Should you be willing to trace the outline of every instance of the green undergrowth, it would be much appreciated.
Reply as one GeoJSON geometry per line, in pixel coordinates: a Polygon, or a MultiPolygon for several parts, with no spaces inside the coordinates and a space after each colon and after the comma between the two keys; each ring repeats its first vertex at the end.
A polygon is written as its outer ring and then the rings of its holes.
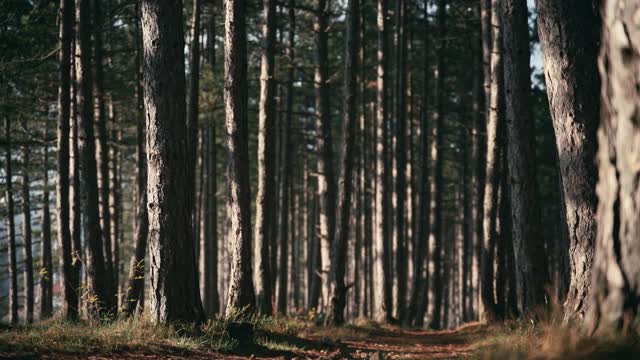
{"type": "Polygon", "coordinates": [[[489,326],[485,336],[473,344],[473,359],[502,359],[506,360],[519,359],[640,359],[640,341],[637,337],[629,335],[603,336],[589,336],[583,333],[578,325],[568,326],[562,326],[560,322],[548,321],[537,323],[533,321],[519,320],[521,321],[508,321],[502,324],[489,326]]]}
{"type": "Polygon", "coordinates": [[[279,319],[236,315],[229,318],[222,318],[211,320],[202,325],[186,324],[158,325],[145,318],[125,319],[97,324],[82,321],[73,323],[54,319],[29,326],[0,330],[0,354],[111,354],[121,352],[133,352],[167,354],[177,354],[248,351],[246,339],[236,338],[232,330],[238,324],[242,324],[242,336],[249,335],[249,347],[253,352],[258,348],[265,351],[294,351],[300,348],[290,339],[295,339],[296,334],[308,325],[305,321],[296,319],[279,319]]]}

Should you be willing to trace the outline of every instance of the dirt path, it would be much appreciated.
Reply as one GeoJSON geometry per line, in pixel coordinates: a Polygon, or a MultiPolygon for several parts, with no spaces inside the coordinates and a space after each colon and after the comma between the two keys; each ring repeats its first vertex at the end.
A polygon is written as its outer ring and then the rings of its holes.
{"type": "Polygon", "coordinates": [[[467,358],[471,355],[472,345],[484,336],[487,330],[486,325],[476,323],[467,325],[459,329],[448,331],[416,331],[393,328],[385,328],[366,330],[357,328],[341,330],[327,330],[309,335],[310,339],[328,339],[328,335],[335,339],[335,345],[339,350],[323,354],[329,358],[351,357],[357,359],[454,359],[462,359],[467,358]],[[327,334],[326,331],[333,331],[333,334],[327,334]]]}

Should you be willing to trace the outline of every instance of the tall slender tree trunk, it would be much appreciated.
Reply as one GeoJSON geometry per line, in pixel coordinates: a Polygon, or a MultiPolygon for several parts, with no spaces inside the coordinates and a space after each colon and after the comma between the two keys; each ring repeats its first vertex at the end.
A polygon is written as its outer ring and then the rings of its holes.
{"type": "MultiPolygon", "coordinates": [[[[82,229],[82,212],[80,180],[80,161],[78,131],[78,105],[77,98],[78,90],[76,73],[76,61],[72,60],[71,67],[72,80],[71,81],[70,132],[71,132],[69,141],[70,153],[69,158],[71,162],[69,175],[71,184],[69,191],[70,213],[70,234],[72,241],[72,255],[71,262],[73,269],[73,278],[69,278],[68,282],[72,284],[75,295],[75,311],[78,312],[81,306],[81,299],[79,292],[82,275],[83,255],[87,247],[83,248],[81,235],[82,229]]],[[[76,50],[79,45],[78,35],[74,35],[71,53],[75,56],[76,50]]]]}
{"type": "Polygon", "coordinates": [[[61,250],[62,266],[62,313],[64,318],[68,320],[75,320],[78,315],[77,278],[73,263],[73,249],[70,230],[70,214],[69,193],[70,183],[69,179],[70,167],[69,163],[71,104],[71,55],[73,27],[74,5],[73,0],[60,0],[59,15],[59,42],[60,46],[59,59],[59,79],[57,113],[57,151],[56,160],[57,166],[56,199],[57,235],[61,250]]]}
{"type": "Polygon", "coordinates": [[[481,289],[480,293],[482,306],[480,318],[489,321],[497,321],[496,304],[494,293],[494,256],[497,239],[498,189],[500,177],[500,129],[503,125],[504,117],[502,99],[504,95],[503,82],[502,41],[503,37],[500,13],[501,0],[491,0],[491,19],[492,37],[490,70],[489,109],[489,115],[486,129],[487,133],[486,175],[486,180],[484,185],[483,214],[483,228],[481,262],[481,289]]]}
{"type": "Polygon", "coordinates": [[[228,137],[229,160],[228,171],[228,177],[230,184],[230,192],[228,200],[230,210],[231,228],[231,246],[232,254],[230,280],[226,311],[227,317],[247,307],[250,311],[254,303],[254,291],[252,277],[251,250],[249,161],[248,153],[247,84],[246,30],[245,23],[246,4],[244,0],[227,0],[225,10],[225,94],[226,126],[228,137]]]}
{"type": "Polygon", "coordinates": [[[103,253],[104,257],[106,294],[109,298],[105,304],[107,311],[112,312],[116,303],[115,273],[112,260],[111,237],[109,199],[110,190],[109,175],[109,153],[106,106],[106,100],[104,76],[103,35],[104,21],[101,0],[92,0],[93,23],[89,25],[93,32],[93,49],[94,53],[93,69],[95,75],[93,100],[97,109],[95,113],[95,128],[97,141],[95,147],[95,153],[98,172],[97,176],[99,195],[99,211],[103,253]]]}
{"type": "MultiPolygon", "coordinates": [[[[396,254],[397,290],[396,296],[397,300],[396,312],[399,319],[403,319],[406,306],[407,280],[408,274],[408,260],[407,227],[405,210],[407,195],[407,122],[406,115],[407,111],[406,104],[407,83],[406,60],[407,56],[406,35],[406,15],[407,7],[404,0],[396,0],[396,25],[397,39],[396,62],[397,79],[396,84],[396,147],[395,151],[396,175],[396,222],[397,244],[396,254]]],[[[411,147],[411,137],[409,140],[409,147],[411,147]]]]}
{"type": "Polygon", "coordinates": [[[24,278],[25,316],[25,320],[27,324],[33,323],[34,297],[33,263],[32,248],[31,206],[30,181],[29,175],[30,157],[30,150],[27,146],[23,146],[22,161],[23,161],[22,176],[22,210],[23,214],[22,231],[24,258],[24,278]]]}
{"type": "Polygon", "coordinates": [[[601,23],[599,13],[599,1],[561,1],[537,0],[538,19],[537,24],[542,48],[547,92],[552,116],[559,156],[562,189],[564,193],[564,210],[567,223],[569,243],[570,281],[567,299],[564,305],[566,322],[574,317],[582,320],[588,306],[596,233],[596,214],[597,202],[596,193],[597,171],[594,161],[597,145],[597,128],[600,112],[599,92],[600,86],[596,60],[599,49],[601,23]]]}
{"type": "Polygon", "coordinates": [[[388,176],[389,168],[385,160],[388,147],[387,141],[388,129],[388,114],[387,99],[388,87],[387,61],[388,45],[387,22],[388,0],[377,0],[377,9],[378,46],[377,57],[377,96],[376,131],[377,135],[376,152],[376,166],[375,231],[373,260],[374,264],[373,298],[374,302],[373,306],[374,316],[377,320],[389,322],[391,318],[392,306],[392,276],[389,262],[387,260],[391,255],[391,242],[389,236],[389,221],[387,209],[390,203],[388,176]]]}
{"type": "Polygon", "coordinates": [[[138,308],[142,313],[144,301],[145,269],[145,257],[147,245],[148,230],[147,189],[147,169],[145,143],[145,126],[144,97],[142,83],[142,47],[139,20],[140,10],[136,1],[135,12],[136,16],[135,29],[136,57],[135,56],[137,121],[136,125],[136,177],[135,181],[136,187],[135,219],[134,228],[134,253],[131,260],[124,302],[123,310],[124,316],[132,316],[138,308]]]}
{"type": "Polygon", "coordinates": [[[639,130],[637,126],[640,97],[636,87],[640,80],[637,72],[640,56],[638,42],[640,31],[637,25],[637,15],[640,10],[640,0],[607,0],[602,4],[603,26],[602,46],[598,62],[602,84],[601,91],[602,120],[598,132],[598,144],[597,161],[599,178],[597,188],[598,199],[596,249],[592,272],[591,301],[585,323],[588,333],[607,334],[623,332],[639,333],[637,300],[639,296],[640,264],[637,260],[640,256],[640,249],[637,245],[640,234],[637,221],[640,209],[634,205],[638,195],[637,183],[639,143],[638,138],[639,130]]]}
{"type": "Polygon", "coordinates": [[[199,224],[198,217],[196,194],[196,175],[198,139],[199,127],[199,95],[200,63],[201,59],[200,52],[201,17],[202,7],[201,0],[193,0],[192,5],[191,38],[189,57],[189,69],[190,75],[188,81],[188,93],[186,121],[187,135],[187,177],[189,180],[189,185],[188,190],[189,202],[192,206],[192,224],[194,228],[192,232],[194,246],[198,247],[199,235],[200,231],[196,231],[199,224]]]}
{"type": "MultiPolygon", "coordinates": [[[[53,314],[53,278],[54,274],[52,261],[51,226],[50,201],[49,176],[49,148],[46,144],[43,149],[43,164],[44,168],[43,179],[43,189],[41,233],[41,255],[40,278],[40,320],[50,318],[53,314]]],[[[45,140],[49,136],[48,122],[45,126],[44,136],[45,140]]]]}
{"type": "Polygon", "coordinates": [[[147,117],[148,177],[149,246],[151,265],[151,319],[159,323],[178,321],[201,321],[204,317],[199,291],[192,222],[192,198],[189,194],[190,180],[181,174],[187,173],[188,139],[185,112],[184,44],[181,1],[159,0],[144,0],[142,4],[142,33],[145,46],[144,70],[145,108],[147,117]]]}
{"type": "Polygon", "coordinates": [[[446,0],[439,0],[437,17],[439,37],[437,51],[437,62],[435,76],[436,88],[437,92],[436,99],[436,110],[434,116],[434,125],[432,130],[435,140],[432,146],[432,159],[434,163],[434,185],[432,188],[434,199],[432,233],[435,239],[433,257],[434,271],[433,278],[434,300],[434,307],[431,322],[431,328],[438,329],[443,326],[441,319],[443,292],[443,287],[442,272],[443,268],[442,259],[443,231],[442,227],[443,221],[443,160],[442,151],[444,148],[444,139],[443,128],[445,97],[445,66],[446,32],[446,0]]]}
{"type": "Polygon", "coordinates": [[[328,36],[328,0],[316,0],[316,15],[314,23],[314,31],[316,35],[315,72],[315,93],[316,100],[315,109],[317,134],[316,143],[318,155],[317,165],[318,169],[318,190],[320,229],[322,292],[323,307],[328,307],[329,293],[330,289],[329,282],[329,271],[331,256],[332,239],[335,230],[335,183],[333,167],[330,106],[329,99],[328,36]]]}
{"type": "Polygon", "coordinates": [[[429,36],[428,5],[425,1],[423,12],[424,29],[423,36],[424,60],[421,119],[420,128],[419,157],[422,179],[419,183],[419,208],[415,216],[417,223],[416,230],[413,237],[413,277],[408,308],[406,313],[408,317],[403,321],[407,325],[422,325],[423,312],[419,310],[419,305],[427,302],[428,291],[423,290],[428,287],[428,279],[423,276],[425,260],[428,254],[429,230],[431,198],[429,177],[430,169],[429,164],[430,158],[428,113],[427,109],[429,89],[428,54],[429,42],[429,36]]]}
{"type": "Polygon", "coordinates": [[[100,206],[98,188],[94,126],[93,86],[91,46],[91,9],[89,0],[76,0],[76,15],[78,43],[76,47],[76,53],[77,109],[78,151],[79,160],[81,164],[82,190],[81,204],[83,215],[83,231],[88,247],[88,252],[86,261],[88,286],[90,297],[87,303],[88,309],[92,317],[97,318],[101,317],[113,309],[113,298],[110,293],[109,280],[111,273],[106,273],[102,233],[100,225],[100,206]]]}
{"type": "Polygon", "coordinates": [[[357,97],[357,86],[359,39],[359,0],[349,0],[347,6],[347,22],[345,51],[344,92],[344,111],[341,171],[338,186],[338,194],[337,213],[338,225],[333,242],[333,246],[330,279],[330,293],[329,310],[327,316],[327,324],[340,325],[345,322],[344,311],[346,304],[347,287],[345,281],[348,246],[351,203],[354,181],[354,160],[356,128],[358,122],[356,101],[357,97]]]}
{"type": "Polygon", "coordinates": [[[269,262],[269,246],[272,241],[269,236],[273,234],[271,227],[278,225],[271,222],[275,217],[269,215],[274,206],[275,170],[275,84],[274,73],[275,67],[274,58],[276,35],[275,27],[276,19],[276,3],[272,0],[264,0],[264,22],[262,26],[263,44],[261,63],[258,144],[258,186],[256,204],[255,236],[254,251],[254,277],[256,292],[256,307],[258,312],[263,315],[272,315],[272,299],[271,276],[269,262]]]}
{"type": "Polygon", "coordinates": [[[12,162],[11,143],[11,122],[5,114],[5,137],[7,144],[5,148],[5,166],[7,209],[9,248],[9,275],[10,285],[9,292],[10,324],[15,327],[19,322],[18,309],[17,257],[16,252],[15,225],[15,208],[13,196],[12,162]]]}
{"type": "Polygon", "coordinates": [[[540,210],[537,191],[535,157],[535,141],[533,121],[529,104],[530,81],[529,66],[530,57],[529,49],[528,17],[526,0],[503,0],[502,18],[504,29],[504,71],[507,135],[508,139],[509,176],[511,188],[514,245],[519,294],[522,300],[524,310],[528,311],[548,303],[545,288],[549,281],[547,261],[540,223],[540,210]]]}
{"type": "MultiPolygon", "coordinates": [[[[281,169],[282,176],[280,180],[282,205],[280,209],[280,229],[279,234],[280,260],[278,277],[278,299],[277,308],[278,314],[286,315],[287,303],[287,263],[288,245],[287,240],[288,232],[294,230],[293,228],[289,230],[287,220],[289,213],[289,191],[291,180],[293,173],[293,166],[292,162],[294,154],[293,133],[293,106],[295,97],[293,87],[295,72],[295,28],[296,24],[295,17],[295,1],[290,0],[289,5],[289,34],[287,54],[290,63],[288,68],[286,111],[286,122],[282,134],[282,140],[284,143],[284,154],[281,169]]],[[[295,213],[291,212],[290,216],[294,217],[295,213]]]]}

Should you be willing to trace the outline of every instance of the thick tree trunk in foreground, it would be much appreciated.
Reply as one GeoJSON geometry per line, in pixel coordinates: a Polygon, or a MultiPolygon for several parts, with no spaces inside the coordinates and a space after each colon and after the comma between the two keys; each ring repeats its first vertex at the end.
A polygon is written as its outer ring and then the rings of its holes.
{"type": "Polygon", "coordinates": [[[192,204],[189,195],[189,184],[191,180],[186,178],[188,153],[187,144],[188,140],[185,113],[184,43],[182,21],[182,1],[160,0],[144,0],[142,4],[142,19],[143,43],[145,47],[144,70],[145,108],[147,116],[148,178],[149,245],[151,268],[151,319],[159,323],[178,321],[202,321],[204,317],[199,291],[192,222],[192,204]]]}
{"type": "Polygon", "coordinates": [[[273,315],[271,277],[269,262],[269,246],[272,242],[269,236],[273,233],[270,227],[278,225],[271,222],[275,217],[268,215],[274,210],[275,166],[275,84],[274,73],[275,65],[274,61],[275,43],[276,3],[272,0],[264,0],[264,22],[262,26],[263,44],[261,63],[258,144],[258,185],[256,203],[255,238],[254,249],[254,276],[256,295],[256,310],[262,315],[273,315]]]}
{"type": "Polygon", "coordinates": [[[566,320],[573,318],[582,319],[588,307],[596,232],[596,192],[597,172],[594,160],[597,146],[597,128],[600,112],[599,100],[600,80],[597,71],[597,55],[599,50],[600,30],[599,1],[569,1],[537,0],[538,30],[542,48],[547,91],[557,143],[564,201],[569,240],[570,280],[569,289],[564,307],[566,320]]]}
{"type": "MultiPolygon", "coordinates": [[[[18,294],[17,271],[17,263],[15,231],[15,208],[13,196],[12,179],[12,161],[11,146],[5,146],[5,166],[7,209],[8,235],[9,243],[8,247],[9,267],[9,282],[10,280],[9,291],[10,323],[13,326],[17,325],[19,320],[18,313],[18,294]]],[[[8,117],[5,117],[5,139],[9,145],[11,141],[11,122],[8,117]]]]}
{"type": "Polygon", "coordinates": [[[499,130],[503,126],[504,116],[502,98],[504,96],[503,87],[502,38],[502,29],[500,15],[500,0],[493,0],[491,5],[492,51],[491,49],[490,72],[489,105],[487,128],[487,149],[483,207],[483,230],[481,260],[481,286],[480,294],[482,307],[481,318],[488,321],[495,321],[497,316],[496,311],[496,303],[494,299],[494,250],[498,235],[496,230],[498,207],[498,187],[500,176],[500,150],[501,144],[499,130]]]}
{"type": "Polygon", "coordinates": [[[252,278],[251,247],[250,191],[249,174],[248,139],[247,96],[247,57],[245,13],[246,9],[245,0],[227,0],[225,8],[225,85],[224,89],[226,124],[229,151],[228,180],[230,185],[228,202],[231,224],[231,239],[230,244],[232,253],[230,279],[226,312],[226,316],[231,316],[244,309],[251,311],[254,304],[254,291],[252,278]]]}
{"type": "Polygon", "coordinates": [[[548,303],[545,288],[549,282],[548,268],[540,222],[540,211],[536,180],[535,141],[533,119],[529,103],[530,82],[528,17],[526,0],[504,0],[502,8],[502,17],[504,29],[504,71],[509,170],[511,190],[514,244],[519,293],[525,312],[548,303]]]}
{"type": "Polygon", "coordinates": [[[387,260],[391,255],[391,241],[389,237],[389,228],[390,222],[387,209],[390,204],[388,175],[389,169],[385,159],[388,148],[387,142],[388,126],[388,115],[387,99],[388,88],[387,59],[388,47],[387,22],[388,0],[378,0],[377,7],[378,46],[377,57],[377,86],[376,99],[377,103],[376,124],[377,141],[376,146],[376,175],[375,218],[374,250],[373,259],[374,274],[373,285],[374,294],[373,315],[376,320],[387,322],[391,321],[392,307],[392,276],[389,262],[387,260]]]}
{"type": "Polygon", "coordinates": [[[24,258],[24,285],[25,307],[25,320],[27,324],[33,323],[34,297],[33,263],[32,248],[31,206],[30,183],[29,175],[30,157],[30,149],[24,145],[22,157],[23,162],[22,175],[22,210],[23,214],[22,231],[24,258]]]}
{"type": "Polygon", "coordinates": [[[586,319],[586,328],[590,333],[609,334],[613,332],[640,332],[637,300],[640,296],[640,248],[637,244],[640,237],[638,222],[640,210],[636,205],[639,193],[638,186],[638,155],[640,151],[638,116],[640,112],[640,96],[636,88],[640,78],[637,70],[640,64],[640,30],[637,25],[637,15],[640,11],[640,0],[606,0],[603,5],[603,40],[599,63],[599,67],[602,84],[601,100],[602,114],[601,125],[598,131],[599,143],[597,157],[599,180],[597,187],[598,201],[598,225],[594,265],[592,272],[591,301],[586,319]]]}
{"type": "Polygon", "coordinates": [[[330,91],[329,87],[328,40],[328,6],[326,0],[316,0],[316,17],[314,23],[314,30],[316,34],[315,73],[315,93],[316,101],[315,105],[317,128],[317,138],[316,136],[318,158],[317,162],[318,170],[318,190],[320,229],[322,289],[322,304],[326,309],[328,305],[329,289],[329,272],[331,257],[332,240],[335,229],[335,183],[332,158],[331,116],[329,107],[330,91]]]}
{"type": "Polygon", "coordinates": [[[79,175],[82,179],[82,189],[81,208],[84,215],[82,219],[84,236],[88,245],[88,252],[86,262],[89,297],[87,303],[88,308],[92,317],[101,317],[113,308],[113,299],[109,292],[109,282],[107,277],[112,276],[106,272],[100,225],[100,217],[94,130],[94,115],[92,69],[91,48],[91,12],[89,0],[76,0],[76,14],[78,42],[76,48],[76,56],[77,107],[78,153],[81,170],[79,175]]]}
{"type": "Polygon", "coordinates": [[[59,42],[60,46],[59,61],[59,79],[57,113],[57,153],[56,157],[57,167],[56,197],[57,235],[61,251],[62,279],[62,316],[68,320],[75,320],[78,315],[77,278],[73,263],[73,252],[70,229],[70,199],[69,194],[70,182],[69,175],[70,171],[69,154],[70,150],[71,84],[71,46],[72,40],[74,8],[72,0],[60,0],[59,16],[59,42]]]}
{"type": "Polygon", "coordinates": [[[344,311],[346,304],[347,287],[345,283],[345,279],[349,233],[350,214],[353,189],[356,126],[358,122],[356,102],[357,98],[357,85],[359,38],[359,0],[349,0],[347,7],[347,22],[345,52],[344,115],[342,149],[341,173],[338,185],[338,195],[337,212],[338,226],[334,238],[330,277],[330,295],[329,308],[327,316],[327,324],[340,325],[345,322],[344,311]]]}

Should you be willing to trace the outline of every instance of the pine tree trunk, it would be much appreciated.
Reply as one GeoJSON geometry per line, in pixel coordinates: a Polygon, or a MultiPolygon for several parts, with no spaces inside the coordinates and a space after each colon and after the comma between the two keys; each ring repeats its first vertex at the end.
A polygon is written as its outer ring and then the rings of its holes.
{"type": "Polygon", "coordinates": [[[185,159],[188,159],[188,138],[185,113],[184,43],[182,21],[182,5],[180,1],[158,0],[147,0],[142,2],[142,30],[145,47],[144,72],[145,108],[147,116],[148,176],[149,247],[151,266],[151,319],[159,323],[179,321],[201,321],[205,317],[200,300],[192,223],[192,198],[190,194],[191,180],[182,175],[188,171],[185,159]]]}
{"type": "Polygon", "coordinates": [[[89,0],[76,0],[76,14],[78,41],[76,48],[76,54],[77,110],[78,153],[81,170],[79,175],[82,179],[82,189],[81,206],[83,214],[83,233],[88,245],[88,252],[86,261],[88,289],[90,296],[87,301],[88,310],[92,318],[97,319],[107,314],[114,309],[113,302],[109,286],[111,273],[106,272],[102,233],[100,225],[100,207],[98,187],[95,140],[94,133],[94,108],[91,45],[91,9],[89,0]]]}
{"type": "Polygon", "coordinates": [[[230,183],[230,192],[228,200],[230,210],[231,228],[232,237],[230,242],[232,255],[229,291],[226,310],[227,317],[238,311],[247,308],[251,310],[254,304],[254,291],[252,278],[251,247],[250,189],[249,176],[247,98],[247,73],[245,12],[246,8],[244,0],[227,0],[225,10],[225,89],[226,128],[228,136],[229,162],[227,175],[230,183]]]}
{"type": "Polygon", "coordinates": [[[197,219],[199,212],[197,211],[196,182],[197,151],[198,145],[199,123],[199,90],[200,68],[200,53],[201,15],[202,9],[201,0],[193,0],[192,5],[191,40],[189,54],[189,66],[188,93],[186,121],[187,135],[187,177],[189,179],[188,195],[190,199],[189,202],[192,206],[192,223],[193,229],[192,233],[194,246],[198,249],[199,238],[198,234],[201,232],[197,229],[200,223],[197,219]]]}
{"type": "MultiPolygon", "coordinates": [[[[396,311],[398,319],[403,319],[405,315],[408,271],[408,260],[407,227],[405,211],[407,200],[407,178],[406,174],[407,168],[407,110],[406,106],[407,80],[406,61],[407,57],[406,36],[406,15],[407,7],[404,0],[396,0],[396,31],[397,35],[396,70],[397,81],[396,86],[396,147],[395,151],[396,177],[395,187],[396,193],[396,222],[397,244],[396,255],[397,291],[396,295],[397,301],[396,311]]],[[[409,148],[411,142],[409,137],[409,148]]]]}
{"type": "Polygon", "coordinates": [[[424,62],[421,117],[420,130],[419,157],[422,179],[419,183],[419,207],[415,217],[417,222],[416,231],[413,238],[413,279],[410,291],[410,298],[405,320],[402,322],[406,325],[422,325],[424,314],[419,308],[421,303],[427,303],[428,292],[423,291],[428,287],[428,277],[423,276],[428,249],[431,196],[430,190],[431,182],[429,181],[430,167],[429,127],[427,106],[428,102],[429,86],[428,56],[429,40],[429,23],[427,19],[428,7],[426,1],[423,9],[424,23],[423,39],[424,55],[424,62]]]}
{"type": "Polygon", "coordinates": [[[331,259],[331,249],[335,226],[335,182],[332,161],[332,148],[329,82],[328,45],[328,6],[326,0],[316,0],[316,15],[314,25],[316,37],[315,80],[316,103],[315,107],[316,115],[318,166],[318,186],[320,230],[322,289],[322,305],[327,308],[329,296],[329,270],[331,259]]]}
{"type": "Polygon", "coordinates": [[[272,300],[271,276],[269,262],[269,246],[272,240],[268,237],[273,233],[270,228],[278,225],[271,222],[274,218],[268,214],[273,210],[275,198],[273,190],[276,185],[274,180],[275,166],[275,84],[274,73],[275,67],[274,58],[276,35],[275,27],[276,19],[276,3],[272,0],[265,0],[263,4],[264,10],[264,22],[262,26],[263,44],[261,63],[258,143],[258,186],[256,202],[256,210],[254,256],[255,257],[254,274],[256,293],[256,303],[257,311],[262,315],[272,315],[272,300]]]}
{"type": "Polygon", "coordinates": [[[94,60],[93,62],[95,78],[94,85],[94,99],[96,108],[95,115],[95,125],[96,137],[95,154],[98,172],[97,176],[99,195],[99,211],[104,263],[106,273],[105,284],[105,293],[109,298],[105,304],[107,312],[114,312],[116,304],[115,273],[112,260],[111,236],[109,202],[110,189],[109,176],[109,152],[106,108],[105,104],[106,98],[104,82],[103,39],[103,20],[101,0],[92,0],[93,23],[90,25],[93,31],[94,60]]]}
{"type": "Polygon", "coordinates": [[[494,255],[497,238],[498,188],[500,176],[500,129],[503,125],[504,118],[502,98],[504,94],[502,48],[502,28],[500,16],[500,0],[492,0],[491,5],[491,19],[492,37],[490,70],[489,115],[486,130],[487,131],[486,179],[484,186],[483,213],[483,226],[481,268],[481,289],[480,293],[482,306],[480,316],[482,320],[497,321],[496,303],[494,296],[494,255]]]}
{"type": "Polygon", "coordinates": [[[434,271],[433,278],[434,300],[434,307],[430,325],[434,329],[439,329],[444,325],[441,321],[441,316],[443,300],[443,285],[442,272],[443,268],[442,259],[442,246],[444,242],[442,224],[443,226],[443,158],[441,153],[444,148],[444,138],[443,129],[445,93],[445,70],[446,28],[446,0],[439,0],[437,17],[439,38],[439,43],[437,49],[437,62],[435,75],[436,88],[437,92],[436,99],[436,110],[434,116],[432,132],[435,140],[432,146],[432,160],[434,163],[434,185],[432,189],[434,200],[432,231],[435,241],[433,256],[434,271]]]}
{"type": "Polygon", "coordinates": [[[134,253],[131,260],[123,309],[124,316],[132,316],[138,308],[142,314],[144,300],[145,274],[145,257],[147,245],[148,230],[147,189],[147,169],[145,143],[145,126],[144,97],[142,85],[142,70],[141,66],[142,52],[139,16],[140,10],[136,1],[135,12],[135,31],[136,53],[135,61],[136,81],[137,120],[136,125],[136,177],[135,181],[136,187],[135,219],[134,226],[134,253]]]}
{"type": "Polygon", "coordinates": [[[18,325],[19,320],[18,313],[18,303],[17,262],[16,250],[15,227],[15,208],[13,196],[12,162],[11,143],[11,121],[5,114],[5,137],[7,144],[5,148],[5,167],[7,208],[9,251],[9,277],[10,281],[9,296],[10,318],[10,324],[14,326],[18,325]]]}
{"type": "Polygon", "coordinates": [[[71,63],[74,7],[73,0],[60,0],[59,15],[59,37],[60,41],[59,64],[59,79],[57,113],[57,144],[56,167],[57,171],[56,192],[56,203],[57,235],[61,250],[62,268],[61,280],[62,288],[62,315],[67,320],[75,320],[78,316],[77,310],[78,306],[77,287],[73,286],[77,284],[77,278],[73,263],[73,252],[70,229],[70,212],[69,195],[70,183],[69,179],[70,167],[69,161],[71,104],[71,63]]]}
{"type": "Polygon", "coordinates": [[[337,213],[338,225],[333,244],[330,278],[330,289],[329,306],[326,323],[332,325],[341,325],[345,322],[344,311],[346,304],[347,287],[345,281],[349,234],[349,225],[351,218],[350,212],[354,181],[354,169],[355,137],[357,122],[357,109],[356,105],[357,95],[358,56],[359,46],[359,0],[349,0],[347,6],[347,22],[345,52],[344,91],[344,111],[341,170],[338,186],[337,213]]]}
{"type": "Polygon", "coordinates": [[[24,256],[24,277],[25,319],[27,324],[33,323],[34,297],[33,263],[32,248],[31,208],[30,181],[29,175],[30,157],[30,150],[27,146],[23,146],[23,150],[22,159],[23,163],[22,174],[22,213],[23,211],[22,233],[24,256]]]}
{"type": "Polygon", "coordinates": [[[545,288],[549,283],[548,269],[540,221],[540,210],[537,193],[534,126],[529,103],[530,82],[528,17],[526,0],[504,0],[502,12],[504,41],[504,71],[507,135],[508,141],[509,176],[511,188],[514,244],[519,293],[525,312],[548,303],[545,288]]]}
{"type": "MultiPolygon", "coordinates": [[[[43,149],[43,164],[44,168],[43,179],[43,194],[42,207],[43,205],[41,228],[41,258],[40,281],[40,319],[43,320],[49,318],[53,315],[53,278],[54,274],[52,261],[51,226],[50,201],[49,176],[49,148],[46,144],[43,149]]],[[[45,140],[49,136],[48,122],[45,126],[44,136],[45,140]]],[[[67,232],[68,230],[68,219],[67,221],[67,232]]]]}
{"type": "Polygon", "coordinates": [[[392,302],[392,277],[390,265],[387,259],[391,257],[391,247],[389,235],[389,221],[387,208],[389,207],[390,189],[388,181],[389,168],[385,160],[388,147],[387,141],[388,127],[388,109],[387,105],[388,83],[387,65],[388,45],[387,22],[388,0],[377,0],[377,9],[378,46],[377,57],[377,102],[376,125],[377,138],[376,149],[376,178],[374,256],[373,305],[374,316],[376,320],[388,322],[391,320],[392,302]]]}
{"type": "MultiPolygon", "coordinates": [[[[74,293],[74,310],[76,318],[82,305],[79,292],[82,275],[83,260],[85,257],[86,247],[83,248],[81,235],[82,229],[82,212],[80,180],[80,162],[78,132],[78,105],[77,98],[78,90],[76,73],[76,61],[72,60],[71,67],[72,78],[71,83],[70,130],[71,132],[69,141],[70,153],[69,157],[71,162],[69,175],[71,184],[69,191],[70,213],[69,217],[70,221],[70,234],[72,241],[71,263],[73,268],[73,278],[64,281],[69,283],[74,293]]],[[[71,54],[75,56],[79,41],[78,37],[74,35],[71,54]]]]}
{"type": "Polygon", "coordinates": [[[567,299],[564,305],[566,322],[575,317],[582,320],[588,306],[596,233],[596,212],[597,202],[596,193],[597,171],[594,161],[597,145],[597,128],[600,112],[599,96],[600,86],[596,59],[599,49],[601,23],[599,13],[599,1],[563,1],[537,0],[538,32],[542,46],[546,85],[559,155],[560,171],[569,241],[570,281],[567,299]]]}
{"type": "Polygon", "coordinates": [[[637,303],[639,297],[640,249],[637,245],[640,235],[638,225],[639,208],[634,205],[638,196],[637,178],[638,174],[639,130],[637,126],[640,100],[637,85],[640,81],[637,71],[640,57],[638,18],[640,11],[640,0],[607,0],[602,4],[603,26],[602,46],[599,58],[599,67],[602,86],[601,97],[602,117],[598,133],[598,146],[597,159],[599,179],[597,187],[598,199],[596,249],[592,272],[591,301],[585,323],[588,333],[607,334],[622,332],[636,333],[640,331],[637,303]]]}

